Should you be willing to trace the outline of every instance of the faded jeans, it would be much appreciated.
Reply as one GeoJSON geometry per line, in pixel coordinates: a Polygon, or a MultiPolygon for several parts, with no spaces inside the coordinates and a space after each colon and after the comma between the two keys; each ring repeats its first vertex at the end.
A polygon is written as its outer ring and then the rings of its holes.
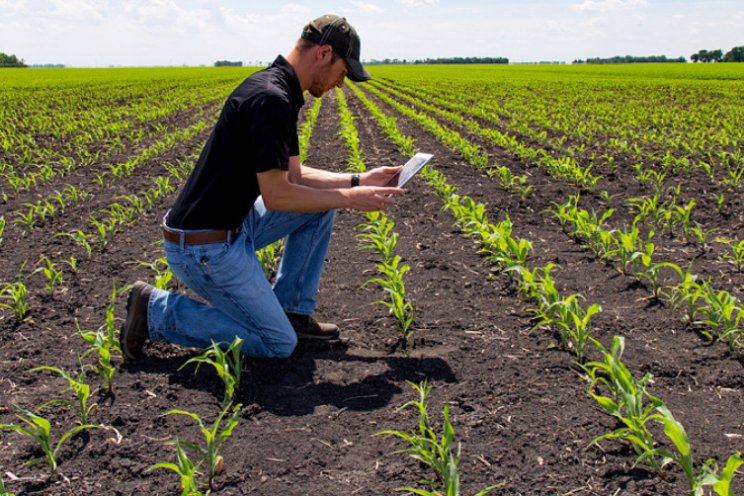
{"type": "Polygon", "coordinates": [[[188,347],[207,348],[212,342],[230,344],[236,336],[244,340],[241,352],[254,357],[288,357],[297,345],[297,337],[284,311],[308,316],[316,310],[316,296],[335,218],[335,211],[316,213],[300,213],[267,211],[260,196],[244,221],[242,231],[234,239],[219,243],[188,245],[164,241],[166,257],[172,272],[192,290],[206,300],[206,304],[186,296],[154,288],[148,307],[148,323],[151,341],[163,340],[188,347]],[[267,280],[255,251],[286,237],[282,256],[274,286],[267,280]]]}

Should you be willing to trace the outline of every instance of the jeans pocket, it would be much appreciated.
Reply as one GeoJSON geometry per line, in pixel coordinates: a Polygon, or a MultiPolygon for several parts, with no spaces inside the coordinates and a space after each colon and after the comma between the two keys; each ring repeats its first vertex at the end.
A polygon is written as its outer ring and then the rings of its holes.
{"type": "Polygon", "coordinates": [[[191,256],[196,263],[207,273],[211,273],[213,271],[213,267],[222,264],[224,260],[229,254],[233,245],[226,242],[220,243],[213,243],[195,246],[191,250],[191,256]]]}

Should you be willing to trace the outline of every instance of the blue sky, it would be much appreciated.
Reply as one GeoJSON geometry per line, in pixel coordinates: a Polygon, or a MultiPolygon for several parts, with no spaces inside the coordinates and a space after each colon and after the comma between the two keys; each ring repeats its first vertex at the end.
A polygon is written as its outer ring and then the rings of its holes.
{"type": "Polygon", "coordinates": [[[563,1],[407,0],[362,0],[277,2],[225,0],[0,0],[0,52],[18,55],[28,63],[61,63],[78,67],[118,65],[211,65],[215,60],[270,61],[279,53],[288,53],[306,21],[328,12],[346,16],[362,37],[362,59],[410,59],[449,56],[504,56],[515,62],[553,60],[569,62],[577,58],[640,55],[688,56],[702,48],[726,50],[744,44],[744,1],[567,0],[563,1]]]}

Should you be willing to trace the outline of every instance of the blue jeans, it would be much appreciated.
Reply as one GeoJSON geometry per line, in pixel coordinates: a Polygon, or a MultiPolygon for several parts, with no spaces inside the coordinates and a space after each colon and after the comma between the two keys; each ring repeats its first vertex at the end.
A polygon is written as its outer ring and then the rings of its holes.
{"type": "Polygon", "coordinates": [[[207,348],[213,342],[229,344],[237,336],[244,340],[241,352],[254,357],[288,357],[297,345],[297,337],[284,311],[311,315],[316,309],[315,295],[318,288],[335,218],[335,211],[315,213],[276,212],[267,210],[260,196],[244,221],[242,230],[234,239],[219,243],[188,245],[164,241],[166,257],[172,272],[192,290],[209,303],[202,303],[186,296],[157,289],[153,291],[148,308],[148,323],[151,341],[163,340],[188,347],[207,348]],[[267,280],[255,251],[286,237],[274,287],[267,280]]]}

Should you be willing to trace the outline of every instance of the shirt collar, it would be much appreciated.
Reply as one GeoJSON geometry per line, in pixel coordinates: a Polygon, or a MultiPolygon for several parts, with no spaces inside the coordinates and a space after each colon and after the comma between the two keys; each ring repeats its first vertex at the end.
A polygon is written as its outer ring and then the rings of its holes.
{"type": "Polygon", "coordinates": [[[272,64],[271,68],[277,68],[280,72],[283,81],[287,84],[288,94],[290,98],[290,101],[298,112],[304,104],[304,98],[300,83],[293,66],[281,55],[279,55],[272,64]]]}

